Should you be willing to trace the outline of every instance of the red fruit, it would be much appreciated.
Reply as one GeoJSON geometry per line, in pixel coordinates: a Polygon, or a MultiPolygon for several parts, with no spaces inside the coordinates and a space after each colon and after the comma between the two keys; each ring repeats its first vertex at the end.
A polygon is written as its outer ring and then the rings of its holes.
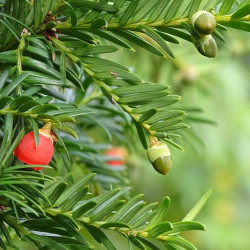
{"type": "Polygon", "coordinates": [[[106,151],[105,150],[105,155],[110,156],[118,157],[121,159],[116,160],[112,160],[107,162],[108,165],[115,166],[119,166],[124,164],[125,157],[125,153],[123,149],[118,147],[110,149],[106,151]]]}
{"type": "MultiPolygon", "coordinates": [[[[19,144],[16,148],[13,153],[17,158],[20,161],[27,164],[32,165],[48,165],[52,158],[54,149],[53,142],[49,131],[45,129],[39,129],[39,143],[36,147],[33,131],[25,135],[19,144]]],[[[38,170],[43,169],[40,167],[34,167],[33,170],[38,170]]]]}

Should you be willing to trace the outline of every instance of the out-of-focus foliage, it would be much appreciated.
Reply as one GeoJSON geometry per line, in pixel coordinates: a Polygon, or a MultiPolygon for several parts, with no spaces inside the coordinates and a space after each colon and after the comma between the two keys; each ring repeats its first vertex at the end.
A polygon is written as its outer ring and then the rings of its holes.
{"type": "MultiPolygon", "coordinates": [[[[200,190],[205,190],[210,186],[213,190],[213,194],[200,218],[208,227],[206,236],[195,232],[195,239],[198,249],[210,250],[215,249],[227,250],[232,249],[248,249],[250,243],[248,235],[250,219],[249,215],[250,195],[249,177],[250,171],[250,121],[249,116],[250,98],[250,71],[250,50],[247,33],[240,33],[236,31],[231,31],[227,45],[219,54],[212,64],[210,59],[205,59],[194,54],[194,49],[185,45],[185,51],[183,55],[183,48],[176,52],[180,59],[177,67],[167,62],[140,51],[140,56],[133,54],[123,55],[119,58],[122,62],[132,64],[137,74],[142,75],[147,79],[159,82],[166,81],[170,83],[175,91],[182,92],[183,98],[181,103],[202,108],[206,116],[215,121],[215,125],[205,125],[199,124],[196,128],[202,140],[198,143],[185,143],[183,152],[171,148],[174,155],[173,160],[174,167],[167,177],[161,177],[154,173],[146,161],[144,151],[140,150],[141,158],[135,155],[128,160],[132,178],[137,190],[145,192],[145,198],[153,202],[164,196],[166,192],[177,201],[178,206],[169,210],[170,214],[177,220],[181,219],[181,214],[187,210],[186,206],[198,197],[200,190]],[[147,185],[150,183],[157,183],[154,185],[147,185]],[[174,181],[178,178],[179,182],[174,181]]],[[[134,147],[138,150],[142,149],[139,143],[134,147]]],[[[188,234],[187,237],[194,237],[188,234]]]]}

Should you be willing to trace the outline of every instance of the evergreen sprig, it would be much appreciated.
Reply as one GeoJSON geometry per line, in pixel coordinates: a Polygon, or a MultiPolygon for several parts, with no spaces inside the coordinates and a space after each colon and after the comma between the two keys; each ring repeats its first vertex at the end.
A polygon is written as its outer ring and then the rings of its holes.
{"type": "Polygon", "coordinates": [[[121,48],[133,50],[138,46],[171,61],[175,59],[174,46],[180,44],[179,38],[198,46],[199,39],[191,24],[191,18],[198,10],[207,10],[213,14],[218,25],[212,35],[217,39],[226,41],[223,32],[229,27],[250,32],[249,1],[167,0],[140,0],[86,1],[79,0],[27,1],[1,0],[0,5],[0,187],[0,246],[4,249],[11,245],[15,235],[22,239],[32,242],[39,248],[68,249],[92,249],[91,245],[79,230],[83,228],[89,232],[97,242],[101,243],[108,249],[117,249],[105,233],[106,230],[116,231],[128,239],[129,243],[141,248],[162,249],[163,245],[168,249],[196,249],[193,245],[178,235],[179,232],[190,230],[205,230],[204,225],[192,221],[199,211],[208,197],[209,191],[181,222],[172,223],[165,220],[170,198],[165,197],[155,210],[156,204],[146,204],[140,195],[135,196],[127,201],[124,197],[128,197],[128,188],[107,188],[111,183],[119,187],[128,185],[125,168],[110,169],[105,163],[97,144],[92,142],[89,135],[77,128],[76,123],[81,123],[88,128],[100,126],[109,138],[114,137],[121,138],[126,124],[130,128],[132,119],[144,147],[148,148],[148,139],[156,138],[181,148],[174,139],[180,137],[188,126],[185,121],[205,121],[202,117],[186,116],[185,108],[180,108],[175,104],[181,97],[170,93],[169,88],[166,84],[156,84],[145,81],[135,74],[125,66],[107,59],[106,54],[115,52],[121,48]],[[52,124],[52,131],[59,140],[51,165],[61,173],[56,178],[42,172],[28,171],[36,166],[22,164],[15,159],[12,153],[26,132],[33,130],[37,142],[39,127],[48,122],[52,124]],[[92,182],[95,188],[89,188],[88,184],[95,175],[86,175],[76,183],[70,174],[64,174],[71,171],[71,165],[80,162],[85,165],[88,170],[97,173],[96,181],[92,182]],[[109,190],[98,196],[89,193],[89,191],[98,194],[95,182],[99,182],[104,189],[109,190]],[[65,134],[80,138],[80,143],[76,145],[75,141],[65,134]],[[104,100],[103,96],[107,97],[111,106],[104,100]]]}
{"type": "Polygon", "coordinates": [[[173,223],[164,221],[166,216],[170,201],[168,197],[165,197],[155,210],[157,203],[147,204],[141,199],[143,195],[138,195],[127,201],[122,199],[128,190],[128,188],[120,188],[112,189],[104,194],[97,197],[86,196],[89,188],[86,184],[96,175],[93,174],[87,175],[79,181],[67,187],[72,175],[67,175],[56,181],[51,177],[35,172],[30,172],[24,173],[19,170],[25,166],[11,166],[5,170],[1,177],[0,186],[4,185],[5,190],[1,191],[1,206],[5,205],[8,212],[0,213],[2,229],[2,233],[6,240],[1,240],[1,246],[6,250],[6,244],[12,245],[12,241],[9,233],[7,229],[7,225],[15,230],[18,235],[24,239],[32,241],[38,246],[44,245],[51,248],[62,249],[79,249],[83,246],[87,248],[92,249],[91,245],[83,235],[79,233],[80,228],[85,228],[94,238],[98,242],[104,245],[108,249],[117,249],[105,233],[106,230],[116,231],[125,237],[133,244],[142,249],[146,249],[146,246],[152,249],[160,249],[161,245],[169,246],[167,245],[181,246],[187,249],[196,249],[192,244],[178,235],[181,232],[189,230],[205,230],[205,226],[197,222],[191,222],[200,210],[212,191],[207,192],[184,219],[182,222],[173,223]],[[8,200],[13,200],[12,204],[8,204],[8,200]],[[47,181],[50,184],[44,186],[47,181]],[[27,180],[33,179],[32,183],[27,180]],[[153,240],[156,239],[158,243],[153,240]]]}

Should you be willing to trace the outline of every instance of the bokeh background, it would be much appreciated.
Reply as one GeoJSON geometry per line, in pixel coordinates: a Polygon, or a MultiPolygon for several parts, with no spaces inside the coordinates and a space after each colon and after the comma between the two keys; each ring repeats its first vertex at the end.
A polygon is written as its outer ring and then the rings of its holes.
{"type": "Polygon", "coordinates": [[[205,250],[229,250],[233,249],[246,250],[250,248],[250,217],[249,213],[250,203],[250,117],[249,113],[250,107],[250,51],[249,34],[232,30],[226,35],[227,44],[218,43],[218,56],[214,59],[207,59],[198,54],[193,45],[183,42],[181,46],[172,46],[177,58],[173,63],[155,56],[139,48],[136,53],[122,50],[111,57],[114,61],[121,62],[132,68],[134,72],[146,80],[159,83],[166,83],[172,86],[172,92],[182,95],[182,104],[202,108],[204,116],[217,123],[195,123],[195,130],[199,138],[187,138],[181,143],[185,150],[184,152],[170,146],[173,158],[173,168],[167,176],[161,176],[155,172],[147,160],[146,154],[137,138],[130,138],[133,145],[130,149],[127,161],[132,182],[133,193],[145,193],[145,200],[152,202],[157,201],[167,195],[171,198],[172,202],[168,217],[171,222],[181,220],[190,209],[208,189],[213,188],[213,193],[205,207],[197,218],[207,226],[207,232],[192,232],[184,235],[200,249],[205,250]]]}

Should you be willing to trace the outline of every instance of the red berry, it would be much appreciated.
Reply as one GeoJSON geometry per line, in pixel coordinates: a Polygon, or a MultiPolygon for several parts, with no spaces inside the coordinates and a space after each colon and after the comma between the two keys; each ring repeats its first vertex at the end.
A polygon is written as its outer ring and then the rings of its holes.
{"type": "Polygon", "coordinates": [[[105,152],[105,155],[110,156],[119,157],[120,159],[108,161],[108,165],[113,166],[119,166],[124,164],[125,157],[125,153],[123,149],[118,147],[110,149],[105,152]]]}
{"type": "MultiPolygon", "coordinates": [[[[25,135],[19,144],[16,148],[13,154],[16,156],[18,160],[24,163],[32,165],[48,165],[51,160],[53,156],[54,147],[53,145],[53,141],[50,134],[47,130],[43,129],[39,129],[39,143],[36,147],[33,131],[25,135]]],[[[34,167],[33,170],[38,170],[43,169],[40,167],[34,167]]]]}

